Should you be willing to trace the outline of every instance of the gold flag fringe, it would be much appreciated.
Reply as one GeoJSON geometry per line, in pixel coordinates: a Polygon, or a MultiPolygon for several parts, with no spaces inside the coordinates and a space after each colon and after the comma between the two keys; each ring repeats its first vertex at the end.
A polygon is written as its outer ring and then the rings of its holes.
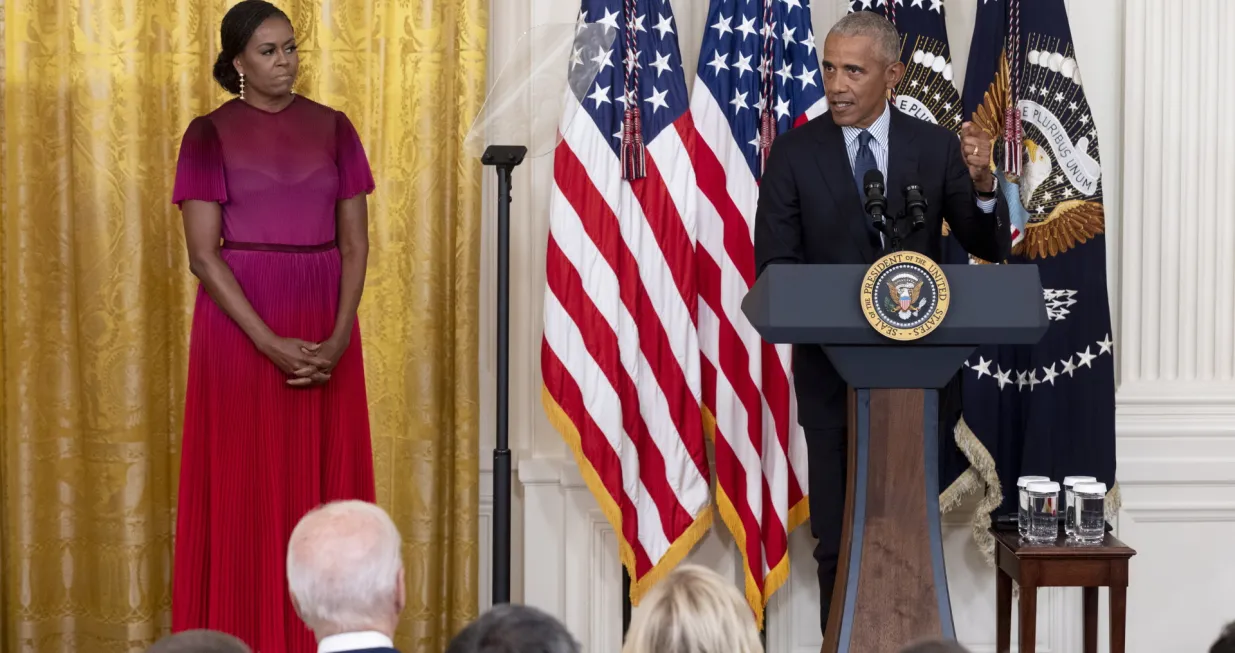
{"type": "Polygon", "coordinates": [[[693,522],[670,546],[668,550],[649,572],[640,577],[636,572],[635,557],[632,544],[625,539],[622,514],[617,502],[610,494],[590,461],[583,453],[577,428],[553,397],[546,386],[542,385],[542,403],[548,419],[572,451],[582,477],[614,531],[619,547],[619,556],[631,579],[630,598],[632,606],[637,606],[648,590],[670,573],[708,532],[713,522],[712,504],[705,505],[693,522]]]}

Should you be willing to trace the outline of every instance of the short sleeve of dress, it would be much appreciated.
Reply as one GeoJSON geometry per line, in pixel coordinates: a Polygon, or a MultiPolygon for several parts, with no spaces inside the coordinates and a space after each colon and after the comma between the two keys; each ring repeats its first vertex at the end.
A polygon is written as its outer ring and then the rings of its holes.
{"type": "Polygon", "coordinates": [[[226,185],[222,149],[214,123],[207,117],[198,117],[190,123],[183,137],[180,149],[172,200],[174,204],[181,205],[186,200],[195,200],[224,203],[228,200],[226,185]]]}
{"type": "Polygon", "coordinates": [[[366,154],[358,134],[351,122],[343,112],[336,112],[336,160],[339,176],[338,199],[347,199],[362,193],[371,193],[375,188],[375,184],[366,154]]]}

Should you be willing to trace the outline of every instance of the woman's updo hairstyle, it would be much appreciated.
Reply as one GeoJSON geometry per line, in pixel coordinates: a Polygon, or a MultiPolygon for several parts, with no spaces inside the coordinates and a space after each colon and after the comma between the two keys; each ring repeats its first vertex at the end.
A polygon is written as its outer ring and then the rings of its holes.
{"type": "Polygon", "coordinates": [[[261,0],[242,0],[228,11],[222,21],[220,30],[221,38],[221,51],[214,66],[213,75],[217,82],[228,92],[235,94],[240,93],[240,76],[233,63],[235,58],[243,52],[254,32],[266,19],[275,16],[288,20],[286,14],[271,3],[261,0]]]}

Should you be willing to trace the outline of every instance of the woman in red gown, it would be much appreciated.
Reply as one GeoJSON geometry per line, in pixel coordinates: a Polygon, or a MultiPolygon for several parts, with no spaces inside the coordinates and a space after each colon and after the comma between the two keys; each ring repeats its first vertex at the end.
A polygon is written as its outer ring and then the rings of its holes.
{"type": "Polygon", "coordinates": [[[316,644],[289,602],[284,571],[287,539],[300,517],[318,504],[341,499],[375,500],[370,435],[357,309],[364,283],[368,248],[366,196],[375,186],[361,142],[350,120],[342,113],[292,93],[298,64],[293,28],[284,13],[262,0],[244,0],[228,11],[221,28],[223,50],[213,72],[220,85],[239,96],[189,124],[182,141],[173,195],[182,211],[191,270],[200,282],[192,325],[173,578],[173,631],[206,627],[236,635],[260,653],[312,653],[316,644]]]}

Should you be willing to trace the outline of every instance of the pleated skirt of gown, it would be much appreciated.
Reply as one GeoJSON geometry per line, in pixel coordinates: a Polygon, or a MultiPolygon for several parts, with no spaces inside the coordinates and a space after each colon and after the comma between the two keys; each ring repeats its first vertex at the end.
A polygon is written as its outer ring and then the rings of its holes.
{"type": "MultiPolygon", "coordinates": [[[[371,443],[359,327],[355,325],[349,345],[326,385],[306,389],[286,386],[286,376],[253,346],[250,340],[201,287],[198,292],[192,328],[180,475],[173,580],[173,631],[200,628],[220,630],[241,638],[257,653],[312,653],[317,649],[311,632],[301,623],[290,601],[285,575],[286,543],[295,524],[307,511],[327,501],[351,499],[374,501],[371,443]]],[[[331,335],[337,310],[342,260],[337,249],[311,253],[223,250],[223,256],[256,311],[277,335],[319,342],[331,335]]]]}

